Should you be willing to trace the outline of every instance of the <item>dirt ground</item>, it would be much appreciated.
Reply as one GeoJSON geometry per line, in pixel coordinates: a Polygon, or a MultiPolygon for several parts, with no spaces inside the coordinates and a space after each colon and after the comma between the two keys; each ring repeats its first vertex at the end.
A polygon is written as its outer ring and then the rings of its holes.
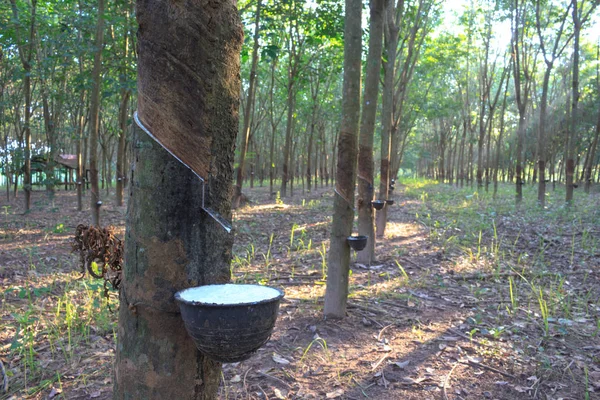
{"type": "MultiPolygon", "coordinates": [[[[268,188],[247,189],[251,203],[233,215],[236,234],[232,272],[234,282],[269,284],[286,292],[271,340],[246,362],[224,365],[219,398],[234,399],[600,399],[600,197],[597,193],[568,209],[551,197],[548,210],[537,210],[534,203],[515,208],[510,186],[499,200],[447,185],[413,182],[397,188],[385,236],[376,242],[377,262],[370,266],[352,263],[347,317],[341,321],[324,320],[322,312],[333,189],[325,187],[280,201],[270,198],[268,188]]],[[[0,399],[111,399],[116,316],[102,299],[102,283],[88,277],[81,279],[76,256],[69,252],[76,225],[90,223],[89,210],[77,212],[75,192],[59,191],[51,202],[43,191],[35,191],[32,212],[22,215],[22,199],[0,202],[0,357],[9,386],[0,399]]],[[[105,198],[101,216],[105,225],[114,225],[118,236],[123,236],[126,207],[115,207],[113,197],[105,198]]],[[[112,307],[118,306],[113,292],[112,307]]]]}

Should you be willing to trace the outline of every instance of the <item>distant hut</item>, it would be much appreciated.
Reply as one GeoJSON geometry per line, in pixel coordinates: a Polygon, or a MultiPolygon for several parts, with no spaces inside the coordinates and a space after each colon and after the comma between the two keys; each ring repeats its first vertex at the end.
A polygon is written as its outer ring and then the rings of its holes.
{"type": "MultiPolygon", "coordinates": [[[[66,190],[75,188],[74,172],[77,168],[77,155],[71,154],[56,154],[54,160],[58,167],[62,169],[60,175],[65,177],[64,181],[59,182],[58,184],[64,184],[66,190]]],[[[44,181],[39,178],[39,174],[47,172],[46,171],[47,158],[42,155],[36,155],[31,158],[31,171],[38,174],[38,178],[36,184],[40,184],[44,181]]]]}
{"type": "Polygon", "coordinates": [[[63,182],[65,186],[65,190],[75,187],[75,184],[73,174],[77,169],[78,160],[77,155],[71,154],[58,154],[53,158],[56,163],[64,168],[65,177],[65,181],[63,182]]]}

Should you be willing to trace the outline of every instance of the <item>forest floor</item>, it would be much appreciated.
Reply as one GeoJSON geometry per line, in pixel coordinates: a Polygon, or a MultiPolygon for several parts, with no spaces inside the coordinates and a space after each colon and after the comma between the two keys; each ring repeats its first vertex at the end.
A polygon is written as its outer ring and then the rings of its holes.
{"type": "MultiPolygon", "coordinates": [[[[220,399],[575,399],[600,399],[600,194],[577,193],[573,207],[564,207],[564,187],[551,188],[544,211],[535,204],[537,189],[531,186],[524,188],[524,203],[516,209],[512,186],[501,185],[497,200],[484,191],[420,181],[407,181],[396,189],[385,236],[376,242],[377,262],[370,266],[351,263],[349,310],[343,322],[322,319],[332,197],[331,187],[279,201],[269,199],[267,187],[247,190],[252,203],[234,214],[236,236],[231,278],[236,282],[268,284],[286,290],[276,327],[270,341],[246,362],[224,365],[220,399]]],[[[76,225],[89,223],[89,211],[77,212],[75,193],[59,191],[52,203],[42,191],[33,193],[32,212],[22,215],[22,198],[9,202],[0,199],[0,360],[10,388],[0,399],[111,399],[116,317],[103,298],[103,283],[88,277],[81,278],[76,256],[69,252],[76,225]]],[[[104,223],[114,225],[118,236],[123,236],[126,207],[115,207],[112,198],[105,200],[102,212],[104,223]]],[[[112,309],[118,305],[113,292],[112,309]]]]}

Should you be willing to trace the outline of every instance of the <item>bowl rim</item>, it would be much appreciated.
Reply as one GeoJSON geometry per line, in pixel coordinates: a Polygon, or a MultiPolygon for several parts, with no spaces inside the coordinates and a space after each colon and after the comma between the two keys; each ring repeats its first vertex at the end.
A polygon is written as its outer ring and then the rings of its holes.
{"type": "Polygon", "coordinates": [[[347,240],[352,241],[359,241],[368,240],[368,235],[352,235],[347,237],[347,240]]]}
{"type": "Polygon", "coordinates": [[[174,295],[175,300],[180,303],[193,306],[201,306],[215,308],[229,308],[233,307],[255,305],[277,302],[283,298],[286,292],[278,288],[266,285],[250,284],[222,283],[224,284],[215,284],[194,286],[179,290],[174,295]],[[258,301],[226,304],[210,303],[198,301],[192,301],[181,298],[181,293],[189,289],[208,286],[223,286],[225,285],[248,286],[253,286],[264,287],[276,290],[279,294],[276,296],[258,301]]]}

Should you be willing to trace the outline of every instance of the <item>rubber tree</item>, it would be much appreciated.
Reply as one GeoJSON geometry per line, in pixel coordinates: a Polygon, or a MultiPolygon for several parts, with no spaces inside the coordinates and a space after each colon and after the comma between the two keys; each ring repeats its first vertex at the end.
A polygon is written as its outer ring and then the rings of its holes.
{"type": "MultiPolygon", "coordinates": [[[[16,28],[17,47],[20,60],[22,64],[24,74],[23,81],[25,106],[24,115],[24,122],[25,144],[24,155],[25,159],[24,168],[25,213],[30,210],[31,198],[31,129],[32,100],[31,75],[35,45],[37,0],[31,0],[28,12],[30,17],[29,23],[27,27],[28,31],[26,36],[22,33],[21,24],[19,23],[22,13],[19,12],[16,0],[11,0],[11,6],[16,28]]],[[[18,179],[15,175],[15,194],[18,179]]]]}
{"type": "Polygon", "coordinates": [[[580,59],[580,33],[583,25],[588,19],[600,2],[596,0],[589,3],[586,10],[585,0],[572,0],[572,8],[571,12],[573,27],[573,35],[574,39],[573,44],[572,81],[571,94],[570,126],[567,131],[566,150],[566,168],[565,172],[566,178],[566,194],[565,199],[567,204],[572,204],[574,184],[575,163],[575,159],[578,123],[578,106],[580,94],[579,89],[579,77],[580,73],[579,69],[580,59]]]}
{"type": "Polygon", "coordinates": [[[173,296],[176,291],[188,287],[229,281],[233,237],[202,209],[203,205],[210,207],[227,220],[231,219],[231,197],[235,140],[237,136],[240,82],[240,55],[243,33],[236,0],[216,0],[207,5],[200,2],[182,2],[171,0],[138,0],[135,13],[138,21],[138,117],[145,127],[178,157],[173,156],[137,126],[134,130],[130,193],[127,212],[125,262],[120,298],[119,321],[113,399],[216,399],[221,373],[220,364],[201,355],[186,332],[173,296]],[[204,190],[197,176],[202,176],[206,183],[204,190]],[[194,160],[189,154],[203,154],[194,160]],[[178,158],[190,165],[189,169],[178,158]]]}
{"type": "Polygon", "coordinates": [[[383,39],[383,26],[384,0],[370,0],[370,15],[369,46],[366,69],[362,116],[360,129],[358,165],[358,228],[359,234],[368,236],[367,248],[357,253],[357,261],[370,265],[373,260],[375,244],[374,213],[371,203],[374,193],[374,178],[373,149],[375,121],[377,106],[383,39]]]}
{"type": "Polygon", "coordinates": [[[515,95],[519,117],[517,131],[516,157],[516,166],[515,170],[516,178],[515,186],[516,192],[515,201],[518,206],[522,201],[522,190],[524,182],[523,165],[523,145],[527,121],[526,120],[526,111],[532,89],[533,73],[535,62],[529,51],[532,46],[527,44],[526,36],[528,36],[526,19],[528,10],[527,1],[522,1],[519,5],[519,0],[514,0],[512,8],[513,16],[512,23],[512,33],[511,44],[513,52],[513,72],[515,95]]]}
{"type": "Polygon", "coordinates": [[[100,194],[98,182],[98,155],[99,127],[100,123],[99,119],[101,98],[100,82],[100,78],[102,67],[102,53],[104,30],[104,0],[98,0],[97,24],[96,27],[94,61],[92,75],[92,87],[90,109],[89,139],[90,141],[90,185],[91,183],[90,207],[92,215],[92,225],[96,226],[100,226],[100,194]]]}
{"type": "Polygon", "coordinates": [[[408,105],[407,100],[412,88],[411,84],[417,64],[421,58],[423,44],[436,23],[437,9],[440,3],[430,0],[419,0],[404,10],[403,21],[399,34],[399,46],[396,58],[397,62],[395,72],[392,117],[392,123],[390,137],[390,170],[389,174],[390,180],[397,178],[411,125],[410,117],[411,109],[408,105]]]}
{"type": "MultiPolygon", "coordinates": [[[[380,174],[379,198],[384,200],[388,199],[388,195],[390,179],[391,135],[393,112],[394,81],[399,27],[403,12],[404,4],[404,0],[398,0],[398,5],[395,5],[393,0],[388,0],[385,13],[384,22],[385,53],[383,90],[382,101],[382,109],[381,116],[382,120],[381,143],[380,174]]],[[[384,207],[381,211],[376,214],[376,233],[377,237],[384,237],[387,220],[387,207],[384,207]]]]}
{"type": "Polygon", "coordinates": [[[129,39],[130,35],[129,22],[130,11],[128,8],[125,12],[125,18],[126,24],[123,31],[122,63],[120,67],[119,81],[120,85],[119,124],[119,128],[120,132],[117,153],[116,174],[116,202],[117,206],[123,206],[123,195],[126,179],[126,146],[128,127],[128,118],[129,102],[131,95],[131,90],[128,86],[128,67],[130,62],[130,43],[129,39]]]}
{"type": "Polygon", "coordinates": [[[345,0],[344,50],[344,64],[342,102],[342,118],[337,145],[338,155],[336,173],[336,183],[328,260],[327,286],[325,295],[324,312],[326,317],[339,319],[345,316],[347,302],[350,254],[350,249],[346,238],[351,235],[354,218],[354,197],[356,178],[357,148],[360,108],[362,35],[361,20],[362,2],[358,0],[345,0]]]}
{"type": "Polygon", "coordinates": [[[545,173],[546,163],[548,156],[547,133],[547,119],[548,95],[550,80],[552,69],[556,60],[563,52],[570,40],[570,36],[562,40],[565,31],[564,27],[572,4],[569,4],[557,21],[559,24],[559,28],[549,25],[552,19],[551,14],[555,19],[554,12],[549,9],[548,4],[544,4],[544,9],[548,15],[544,20],[542,14],[541,0],[536,0],[536,28],[540,45],[546,68],[544,72],[542,91],[540,103],[539,122],[537,142],[538,164],[539,177],[538,186],[538,204],[543,208],[545,205],[546,181],[545,173]],[[554,33],[554,37],[549,37],[544,34],[550,31],[554,33]]]}
{"type": "Polygon", "coordinates": [[[252,51],[252,63],[250,72],[248,92],[246,100],[246,105],[244,110],[242,136],[242,140],[240,152],[240,157],[237,172],[235,190],[232,203],[234,208],[239,207],[242,196],[242,189],[244,177],[244,171],[250,136],[251,126],[251,116],[254,102],[258,60],[261,7],[261,0],[257,1],[255,16],[254,41],[252,51]]]}

